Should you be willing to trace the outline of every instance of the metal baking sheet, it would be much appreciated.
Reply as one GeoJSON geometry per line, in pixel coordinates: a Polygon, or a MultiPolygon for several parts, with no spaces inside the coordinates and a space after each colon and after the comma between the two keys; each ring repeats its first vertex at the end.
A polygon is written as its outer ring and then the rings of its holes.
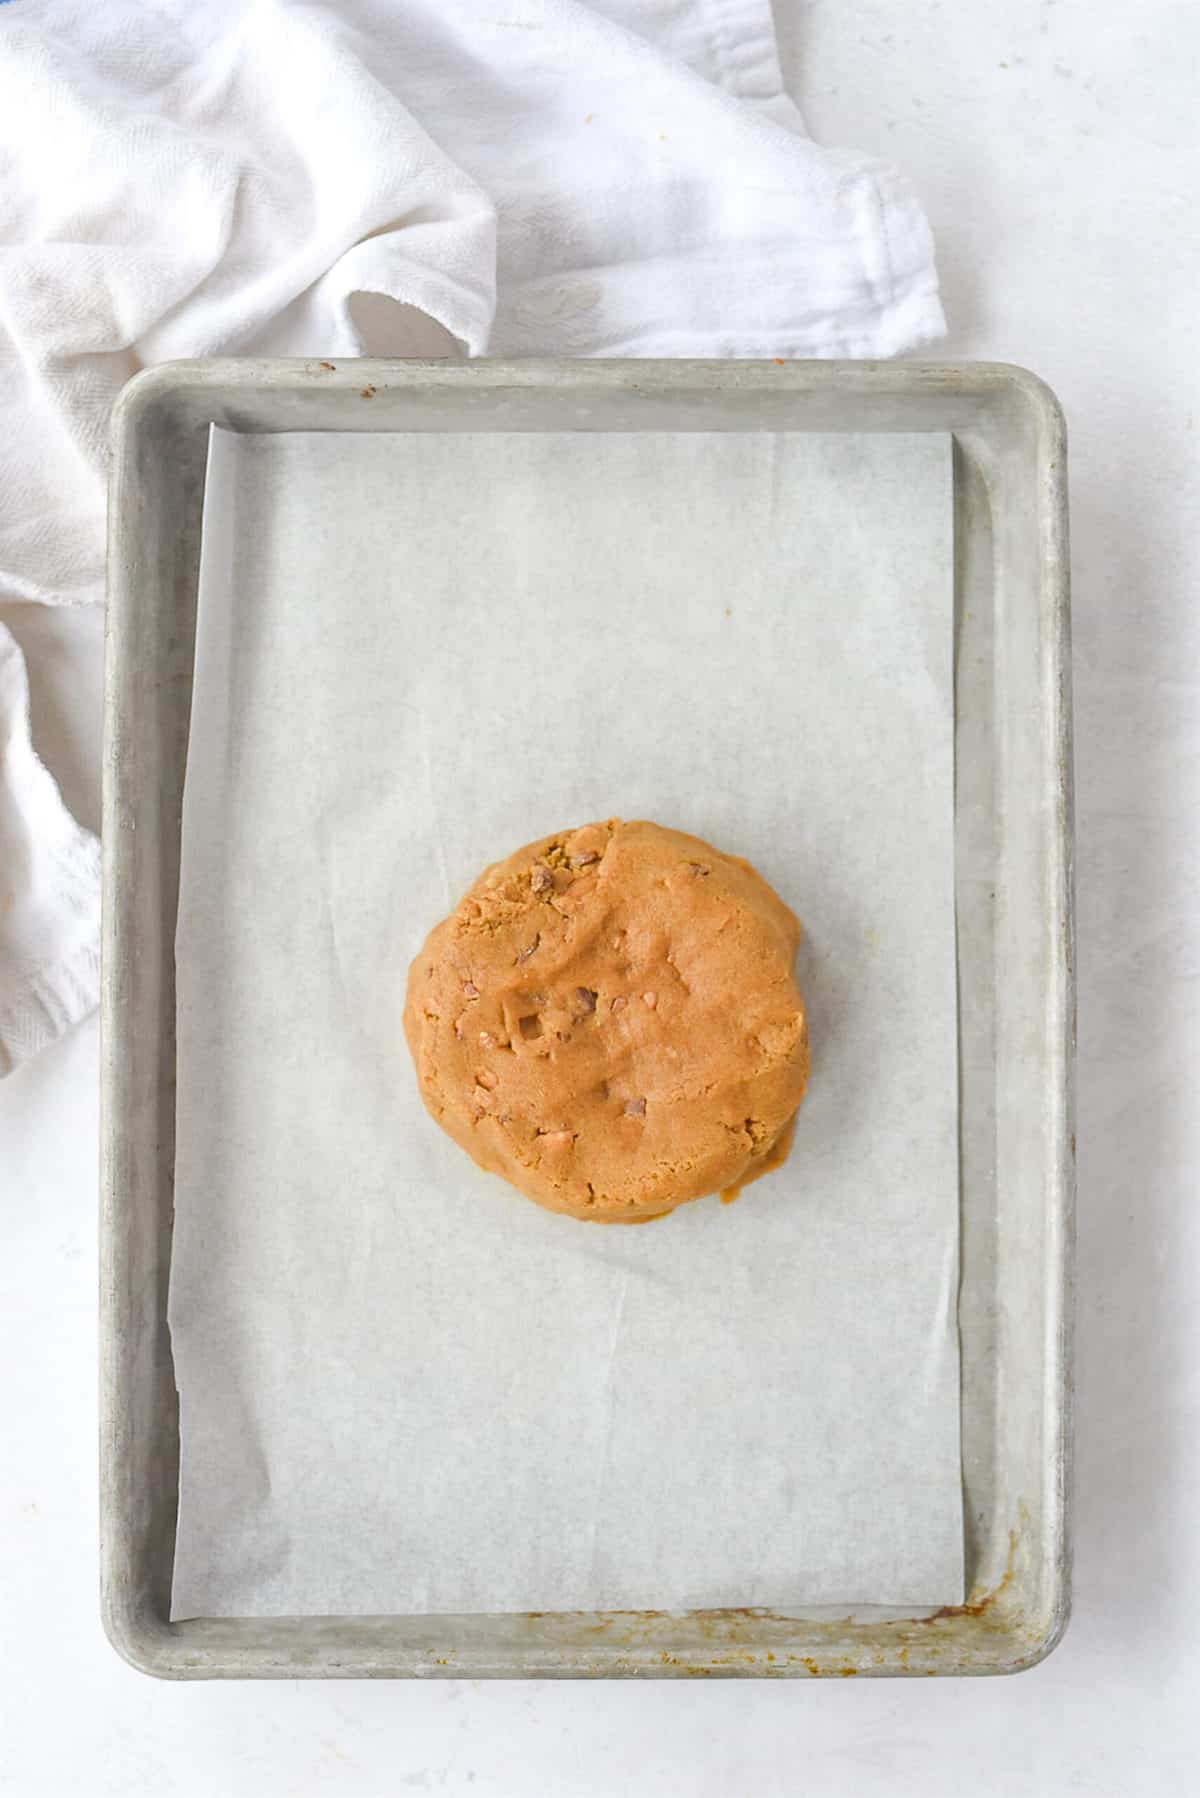
{"type": "Polygon", "coordinates": [[[118,407],[113,478],[107,717],[102,1496],[104,1612],[111,1638],[135,1664],[162,1675],[197,1676],[988,1672],[1028,1665],[1052,1647],[1066,1619],[1067,1285],[1071,1188],[1070,812],[1066,659],[1065,488],[1061,420],[1053,400],[1033,377],[1007,368],[840,364],[353,364],[239,362],[177,365],[138,378],[118,407]],[[956,905],[964,1079],[961,1096],[963,1433],[970,1594],[965,1605],[924,1617],[874,1609],[644,1613],[167,1620],[176,1507],[177,1405],[164,1312],[170,1246],[174,1100],[173,942],[205,440],[211,422],[242,430],[951,431],[955,434],[956,616],[956,905]]]}

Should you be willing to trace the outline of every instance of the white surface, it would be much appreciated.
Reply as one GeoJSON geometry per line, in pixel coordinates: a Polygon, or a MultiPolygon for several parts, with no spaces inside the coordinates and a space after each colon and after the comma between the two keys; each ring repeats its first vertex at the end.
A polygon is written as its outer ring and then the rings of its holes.
{"type": "MultiPolygon", "coordinates": [[[[177,1145],[170,1320],[181,1406],[181,1496],[173,1616],[961,1603],[963,1548],[957,1333],[958,1167],[951,661],[953,568],[950,437],[740,433],[213,434],[209,454],[179,900],[177,1145]],[[736,1207],[698,1202],[649,1229],[596,1229],[511,1198],[425,1116],[399,1026],[407,968],[425,936],[487,863],[554,828],[613,815],[659,818],[748,858],[801,912],[815,1071],[790,1157],[736,1207]]],[[[555,980],[534,954],[530,984],[555,980]]]]}
{"type": "MultiPolygon", "coordinates": [[[[1200,1122],[1193,1094],[1200,1051],[1200,705],[1200,551],[1194,326],[1200,267],[1194,212],[1200,169],[1194,90],[1199,13],[1184,0],[970,3],[789,1],[781,13],[787,73],[815,134],[895,156],[931,210],[952,330],[945,353],[1005,357],[1036,367],[1060,392],[1071,425],[1080,901],[1080,1150],[1076,1604],[1066,1641],[1042,1667],[1009,1681],[543,1685],[159,1687],[124,1667],[102,1641],[94,1600],[95,1024],[0,1084],[0,1333],[6,1388],[0,1779],[6,1793],[161,1798],[277,1798],[435,1792],[483,1798],[824,1794],[834,1798],[1069,1798],[1178,1798],[1193,1789],[1200,1736],[1200,1545],[1193,1520],[1200,1475],[1200,1122]]],[[[20,614],[12,621],[32,659],[37,739],[88,823],[96,821],[99,619],[59,615],[50,627],[20,614]]]]}

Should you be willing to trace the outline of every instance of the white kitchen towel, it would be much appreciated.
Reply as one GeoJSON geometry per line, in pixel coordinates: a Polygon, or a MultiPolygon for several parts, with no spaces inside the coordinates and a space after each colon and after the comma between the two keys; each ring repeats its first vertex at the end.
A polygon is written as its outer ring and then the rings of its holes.
{"type": "Polygon", "coordinates": [[[99,846],[94,836],[77,825],[65,808],[52,777],[35,754],[30,738],[28,689],[23,659],[11,635],[0,627],[0,939],[4,957],[0,990],[0,1077],[94,1008],[99,974],[99,846]]]}
{"type": "MultiPolygon", "coordinates": [[[[814,146],[781,85],[769,0],[205,0],[0,0],[0,598],[74,603],[102,598],[107,421],[114,395],[137,367],[166,358],[248,352],[303,355],[886,356],[931,340],[943,330],[929,231],[904,179],[869,157],[814,146]]],[[[46,847],[47,778],[25,743],[25,710],[12,677],[0,727],[9,746],[0,802],[0,1067],[88,1008],[95,991],[74,952],[81,918],[76,862],[46,847]]]]}

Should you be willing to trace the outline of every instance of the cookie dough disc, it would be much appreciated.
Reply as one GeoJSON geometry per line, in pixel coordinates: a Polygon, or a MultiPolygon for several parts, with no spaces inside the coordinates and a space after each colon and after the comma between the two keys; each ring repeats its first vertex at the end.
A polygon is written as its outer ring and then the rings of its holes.
{"type": "Polygon", "coordinates": [[[608,821],[543,838],[484,871],[447,919],[436,926],[410,968],[404,1024],[424,1103],[434,1118],[475,1161],[545,1207],[587,1220],[631,1223],[664,1214],[685,1201],[744,1184],[779,1156],[808,1079],[808,1049],[803,1006],[791,972],[800,932],[794,915],[750,865],[685,834],[648,822],[608,821]]]}

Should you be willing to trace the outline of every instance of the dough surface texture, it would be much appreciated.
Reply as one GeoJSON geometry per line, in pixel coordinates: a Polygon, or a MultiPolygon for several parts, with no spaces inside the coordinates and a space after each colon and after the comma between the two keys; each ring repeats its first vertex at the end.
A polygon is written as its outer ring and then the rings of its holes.
{"type": "Polygon", "coordinates": [[[446,919],[436,925],[410,967],[404,1025],[423,1101],[433,1117],[481,1168],[500,1175],[539,1205],[588,1221],[640,1223],[708,1193],[739,1188],[782,1158],[807,1080],[809,1059],[804,1009],[791,969],[801,930],[792,912],[747,862],[656,823],[610,820],[544,837],[485,870],[446,919]]]}

